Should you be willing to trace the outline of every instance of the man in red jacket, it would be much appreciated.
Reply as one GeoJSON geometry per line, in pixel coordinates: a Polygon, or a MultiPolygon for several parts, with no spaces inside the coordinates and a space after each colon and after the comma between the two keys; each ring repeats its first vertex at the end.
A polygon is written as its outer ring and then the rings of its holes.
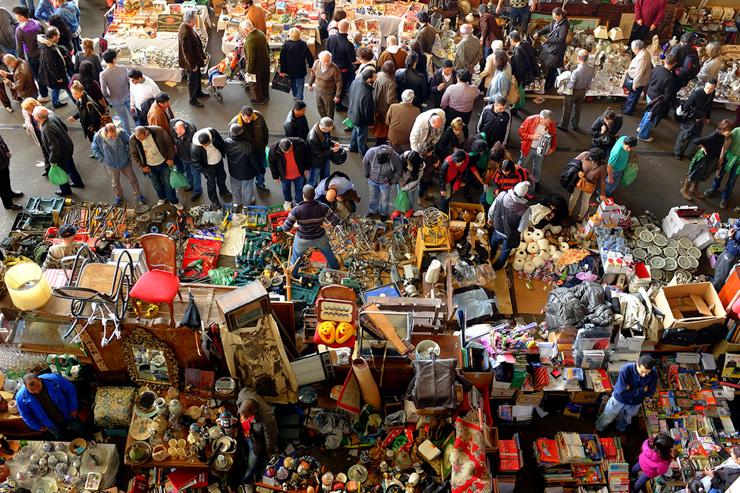
{"type": "Polygon", "coordinates": [[[649,44],[653,36],[657,31],[663,21],[664,17],[667,0],[635,0],[634,7],[635,18],[629,41],[631,43],[632,40],[639,39],[644,41],[649,44]]]}
{"type": "Polygon", "coordinates": [[[535,183],[533,191],[537,191],[541,178],[541,167],[545,156],[550,154],[556,150],[556,127],[552,111],[545,109],[538,114],[527,117],[519,128],[519,134],[521,141],[521,155],[519,161],[519,165],[526,168],[531,163],[532,175],[535,183]]]}

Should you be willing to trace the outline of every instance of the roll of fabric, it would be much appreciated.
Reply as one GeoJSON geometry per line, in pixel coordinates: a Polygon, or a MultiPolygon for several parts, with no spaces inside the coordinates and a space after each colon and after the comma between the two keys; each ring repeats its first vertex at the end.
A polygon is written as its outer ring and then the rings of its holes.
{"type": "Polygon", "coordinates": [[[353,360],[352,366],[359,385],[362,398],[365,403],[370,405],[377,411],[381,411],[381,400],[378,386],[373,377],[370,369],[366,361],[362,358],[358,358],[353,360]]]}

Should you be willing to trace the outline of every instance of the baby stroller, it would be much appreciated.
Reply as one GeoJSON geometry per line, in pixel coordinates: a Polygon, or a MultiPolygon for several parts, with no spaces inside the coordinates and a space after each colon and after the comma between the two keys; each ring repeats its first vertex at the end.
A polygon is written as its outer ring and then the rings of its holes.
{"type": "Polygon", "coordinates": [[[230,80],[239,80],[244,81],[243,73],[244,63],[241,46],[235,49],[216,65],[210,68],[207,73],[208,79],[208,91],[222,104],[223,98],[222,90],[230,80]]]}

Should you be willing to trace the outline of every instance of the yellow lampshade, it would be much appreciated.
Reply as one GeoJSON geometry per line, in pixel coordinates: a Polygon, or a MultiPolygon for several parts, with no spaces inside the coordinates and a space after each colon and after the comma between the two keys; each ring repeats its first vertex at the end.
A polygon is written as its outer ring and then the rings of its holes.
{"type": "Polygon", "coordinates": [[[15,265],[9,268],[5,275],[5,283],[12,301],[15,306],[21,310],[34,310],[43,306],[48,302],[52,295],[51,289],[43,274],[42,269],[36,264],[32,262],[24,262],[15,265]]]}

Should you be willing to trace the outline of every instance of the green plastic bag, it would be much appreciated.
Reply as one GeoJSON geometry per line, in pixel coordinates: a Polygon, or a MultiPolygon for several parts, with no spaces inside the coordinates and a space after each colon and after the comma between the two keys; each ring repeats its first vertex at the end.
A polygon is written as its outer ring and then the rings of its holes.
{"type": "Polygon", "coordinates": [[[402,213],[406,213],[411,207],[411,206],[407,191],[403,190],[399,190],[396,196],[394,203],[394,208],[402,213]]]}
{"type": "Polygon", "coordinates": [[[345,118],[342,122],[347,128],[353,129],[354,127],[354,125],[351,119],[348,117],[349,118],[345,118]]]}
{"type": "Polygon", "coordinates": [[[48,178],[49,182],[56,186],[60,186],[69,183],[69,178],[66,172],[59,166],[55,164],[52,164],[49,170],[48,174],[48,178]]]}
{"type": "Polygon", "coordinates": [[[526,103],[526,98],[524,86],[521,84],[518,85],[519,95],[519,100],[516,104],[512,106],[512,109],[517,110],[525,107],[526,103]]]}
{"type": "Polygon", "coordinates": [[[630,161],[624,172],[622,176],[621,182],[623,186],[628,186],[636,180],[638,173],[638,166],[636,162],[630,161]]]}
{"type": "Polygon", "coordinates": [[[189,184],[185,175],[175,169],[171,169],[170,173],[170,177],[169,179],[171,187],[177,189],[184,188],[188,188],[189,184]]]}

